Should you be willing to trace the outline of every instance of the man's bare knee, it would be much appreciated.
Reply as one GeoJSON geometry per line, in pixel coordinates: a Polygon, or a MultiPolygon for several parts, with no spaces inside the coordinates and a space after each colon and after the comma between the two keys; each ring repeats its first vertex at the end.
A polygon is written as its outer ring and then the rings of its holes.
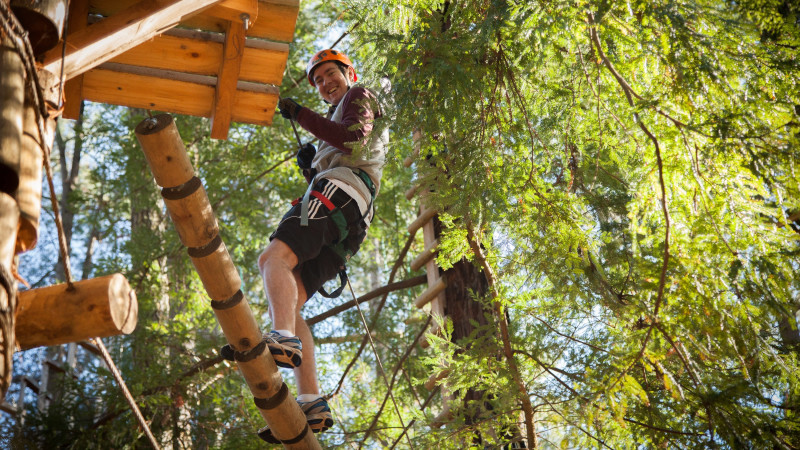
{"type": "Polygon", "coordinates": [[[270,267],[281,266],[286,269],[291,270],[297,265],[298,259],[297,257],[288,245],[277,239],[273,239],[264,251],[259,255],[258,262],[259,269],[263,272],[266,267],[270,267]]]}

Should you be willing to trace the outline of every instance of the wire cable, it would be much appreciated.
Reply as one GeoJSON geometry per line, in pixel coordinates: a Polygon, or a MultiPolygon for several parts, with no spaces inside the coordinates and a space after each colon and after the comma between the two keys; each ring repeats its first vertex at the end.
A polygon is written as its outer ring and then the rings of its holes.
{"type": "Polygon", "coordinates": [[[348,277],[347,280],[347,285],[355,302],[358,311],[372,349],[375,355],[378,365],[380,373],[386,385],[396,413],[399,419],[405,435],[411,449],[415,449],[407,433],[405,433],[406,427],[395,398],[392,391],[392,387],[387,377],[382,363],[364,315],[348,277]]]}

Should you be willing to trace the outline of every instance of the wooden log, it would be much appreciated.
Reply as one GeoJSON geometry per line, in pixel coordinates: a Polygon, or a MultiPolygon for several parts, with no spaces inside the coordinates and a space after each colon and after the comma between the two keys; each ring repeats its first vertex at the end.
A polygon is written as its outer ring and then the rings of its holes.
{"type": "Polygon", "coordinates": [[[161,193],[173,222],[183,245],[187,247],[201,247],[209,244],[213,238],[219,234],[219,229],[217,221],[206,192],[199,178],[194,177],[187,183],[175,188],[164,188],[161,193]]]}
{"type": "Polygon", "coordinates": [[[222,301],[212,300],[211,305],[222,330],[228,342],[236,351],[245,352],[249,351],[260,343],[262,339],[262,333],[257,323],[247,300],[244,296],[241,289],[228,299],[222,301]]]}
{"type": "Polygon", "coordinates": [[[424,384],[425,388],[430,391],[434,389],[436,385],[436,382],[447,377],[450,373],[450,368],[445,368],[441,370],[432,374],[424,384]]]}
{"type": "Polygon", "coordinates": [[[429,339],[428,338],[428,334],[431,335],[439,335],[440,331],[440,327],[438,323],[434,322],[431,328],[426,336],[421,340],[420,345],[421,347],[425,349],[429,348],[431,344],[431,340],[429,339]]]}
{"type": "Polygon", "coordinates": [[[14,253],[15,238],[19,216],[19,211],[16,201],[11,195],[0,192],[0,348],[2,352],[0,356],[0,399],[5,395],[10,385],[13,368],[13,352],[15,347],[14,338],[15,314],[17,303],[16,283],[12,276],[11,269],[14,253]]]}
{"type": "Polygon", "coordinates": [[[415,306],[421,309],[425,305],[430,302],[441,292],[446,288],[446,283],[445,278],[440,278],[437,282],[424,291],[415,301],[415,306]]]}
{"type": "Polygon", "coordinates": [[[233,296],[241,287],[241,279],[233,263],[227,248],[218,235],[210,244],[204,247],[198,247],[188,248],[188,252],[209,296],[213,300],[226,300],[233,296]]]}
{"type": "Polygon", "coordinates": [[[76,282],[73,290],[68,290],[67,284],[62,284],[20,292],[16,329],[16,336],[18,347],[23,350],[41,346],[48,346],[80,341],[94,337],[104,337],[130,333],[135,329],[138,318],[138,304],[135,293],[122,274],[115,274],[76,282]]]}
{"type": "Polygon", "coordinates": [[[420,187],[421,187],[419,183],[414,183],[411,188],[408,189],[405,193],[405,197],[410,201],[416,194],[420,187]]]}
{"type": "Polygon", "coordinates": [[[419,216],[408,226],[408,230],[409,234],[414,235],[419,229],[433,218],[437,213],[436,209],[430,208],[426,208],[420,212],[419,216]]]}
{"type": "MultiPolygon", "coordinates": [[[[15,249],[16,253],[22,253],[35,247],[38,238],[39,220],[41,207],[43,155],[46,147],[52,145],[56,124],[55,119],[45,119],[43,140],[39,132],[39,117],[35,101],[27,95],[25,101],[25,111],[23,121],[23,132],[21,144],[20,159],[19,185],[15,195],[20,209],[20,217],[15,249]]],[[[45,100],[53,109],[57,109],[59,98],[59,80],[57,76],[44,70],[40,70],[38,76],[45,100]]]]}
{"type": "Polygon", "coordinates": [[[63,0],[11,0],[11,6],[12,10],[22,26],[28,33],[28,39],[35,56],[39,55],[55,46],[59,41],[64,24],[68,0],[63,0]]]}
{"type": "Polygon", "coordinates": [[[0,42],[0,192],[13,195],[17,189],[19,181],[18,177],[21,145],[25,86],[25,73],[23,64],[19,54],[12,41],[9,37],[3,36],[0,42]]]}
{"type": "Polygon", "coordinates": [[[425,250],[419,255],[411,262],[410,267],[412,271],[417,271],[423,266],[430,261],[435,257],[437,252],[437,248],[439,244],[439,240],[435,239],[429,246],[426,246],[425,250]]]}
{"type": "Polygon", "coordinates": [[[170,188],[182,185],[190,181],[194,174],[194,170],[172,116],[168,114],[160,114],[150,119],[146,119],[137,125],[135,133],[155,178],[156,183],[160,186],[170,188]]]}

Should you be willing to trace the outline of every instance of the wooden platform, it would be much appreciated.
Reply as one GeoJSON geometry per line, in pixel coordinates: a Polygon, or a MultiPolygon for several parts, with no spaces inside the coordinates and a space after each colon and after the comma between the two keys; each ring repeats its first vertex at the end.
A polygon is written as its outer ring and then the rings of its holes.
{"type": "Polygon", "coordinates": [[[61,43],[45,54],[43,63],[48,70],[59,74],[63,68],[67,81],[64,118],[77,118],[82,100],[212,118],[211,137],[225,140],[231,121],[261,125],[271,124],[278,98],[278,90],[285,68],[299,10],[299,0],[142,0],[71,0],[65,51],[61,43]]]}

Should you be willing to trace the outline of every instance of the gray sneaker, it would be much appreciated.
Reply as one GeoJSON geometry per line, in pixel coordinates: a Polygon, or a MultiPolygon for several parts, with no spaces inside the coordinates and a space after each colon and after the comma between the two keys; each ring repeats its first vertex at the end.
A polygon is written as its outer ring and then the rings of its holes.
{"type": "MultiPolygon", "coordinates": [[[[302,362],[302,344],[299,338],[295,336],[286,337],[275,331],[271,331],[263,337],[275,361],[276,365],[286,368],[292,368],[300,366],[302,362]]],[[[235,352],[228,343],[220,349],[220,355],[225,359],[231,361],[235,361],[235,352]]]]}
{"type": "MultiPolygon", "coordinates": [[[[317,399],[309,402],[298,401],[298,404],[306,416],[309,427],[314,433],[320,433],[332,427],[334,423],[332,417],[332,413],[325,398],[321,397],[317,399]]],[[[258,436],[263,440],[270,443],[277,444],[281,443],[273,434],[267,425],[258,431],[258,436]]]]}

